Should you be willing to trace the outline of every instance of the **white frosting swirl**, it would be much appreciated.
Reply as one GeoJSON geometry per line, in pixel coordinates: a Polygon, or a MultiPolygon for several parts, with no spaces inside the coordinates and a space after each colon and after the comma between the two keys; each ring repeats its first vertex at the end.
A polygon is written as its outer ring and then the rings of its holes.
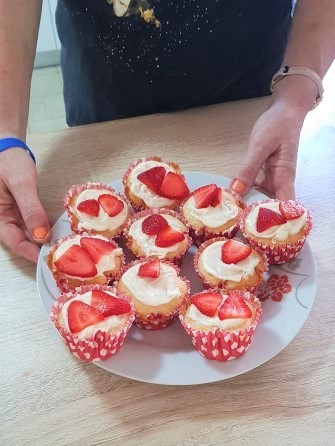
{"type": "Polygon", "coordinates": [[[100,208],[99,215],[96,217],[88,214],[79,210],[78,209],[78,205],[84,201],[92,199],[98,200],[99,196],[105,194],[112,195],[111,191],[104,189],[86,189],[79,195],[76,201],[75,206],[75,210],[79,218],[78,228],[81,229],[101,231],[105,231],[107,230],[112,231],[118,228],[125,223],[128,213],[128,206],[123,200],[118,197],[117,198],[124,203],[124,207],[120,213],[113,217],[110,217],[104,210],[101,205],[100,208]]]}
{"type": "Polygon", "coordinates": [[[213,276],[222,280],[230,280],[238,282],[254,273],[255,269],[259,262],[259,257],[253,252],[245,259],[235,264],[227,264],[222,261],[222,246],[227,242],[223,241],[218,241],[211,244],[207,247],[204,250],[201,254],[199,260],[205,271],[213,276]]]}
{"type": "Polygon", "coordinates": [[[188,200],[187,199],[186,205],[189,212],[194,218],[198,220],[204,225],[210,228],[217,228],[225,224],[229,221],[235,218],[238,214],[238,208],[232,197],[222,190],[220,203],[216,207],[210,206],[206,208],[202,208],[198,209],[195,204],[195,200],[193,196],[188,200]]]}
{"type": "MultiPolygon", "coordinates": [[[[165,258],[168,253],[173,252],[177,250],[181,242],[177,243],[165,248],[159,247],[155,245],[156,235],[151,236],[146,234],[142,231],[142,224],[143,220],[148,217],[144,217],[134,222],[131,226],[130,225],[129,234],[136,242],[140,247],[143,252],[148,256],[156,256],[161,259],[165,258]]],[[[167,220],[169,225],[174,229],[184,233],[188,230],[183,223],[176,218],[172,216],[165,214],[161,215],[167,220]]]]}
{"type": "MultiPolygon", "coordinates": [[[[105,331],[107,332],[111,330],[116,331],[120,331],[122,330],[127,319],[127,314],[125,315],[115,315],[109,316],[102,321],[96,324],[87,327],[81,331],[74,334],[80,339],[88,339],[92,337],[99,330],[105,331]]],[[[92,291],[91,291],[78,295],[64,304],[61,311],[61,319],[60,323],[66,330],[70,332],[68,320],[68,309],[71,303],[75,301],[80,301],[89,305],[91,305],[92,291]]],[[[107,291],[103,291],[111,296],[115,296],[113,294],[107,291]]]]}
{"type": "Polygon", "coordinates": [[[260,207],[270,209],[280,214],[279,206],[279,202],[274,201],[272,202],[256,205],[247,216],[245,223],[247,231],[254,236],[260,238],[270,238],[274,240],[281,241],[285,240],[290,237],[297,234],[303,227],[306,223],[307,219],[307,213],[306,209],[302,216],[292,220],[289,220],[285,223],[278,225],[272,227],[262,232],[257,232],[257,222],[258,214],[260,207]]]}
{"type": "Polygon", "coordinates": [[[145,305],[154,306],[158,306],[169,302],[180,297],[182,293],[179,287],[179,279],[176,271],[172,266],[160,263],[160,274],[158,278],[140,277],[138,273],[141,264],[136,265],[127,270],[123,275],[121,279],[126,287],[138,301],[145,305]]]}
{"type": "MultiPolygon", "coordinates": [[[[106,272],[115,269],[115,258],[122,256],[123,252],[121,248],[116,248],[108,254],[101,257],[99,261],[96,265],[97,272],[97,276],[102,276],[106,272]]],[[[76,245],[81,246],[80,243],[81,235],[78,235],[73,238],[64,241],[60,246],[54,253],[54,262],[58,260],[72,245],[76,245]]],[[[97,235],[91,238],[97,238],[108,242],[109,240],[102,236],[97,235]]],[[[82,280],[84,278],[77,276],[72,276],[67,274],[67,277],[78,279],[82,280]]],[[[84,279],[90,279],[89,277],[84,279]]]]}
{"type": "Polygon", "coordinates": [[[168,164],[152,160],[148,160],[140,163],[132,169],[129,179],[131,193],[143,200],[146,206],[151,208],[160,207],[166,207],[171,205],[175,201],[160,196],[156,194],[152,191],[136,177],[141,173],[155,167],[161,166],[165,168],[166,172],[175,172],[175,169],[168,165],[168,164]]]}

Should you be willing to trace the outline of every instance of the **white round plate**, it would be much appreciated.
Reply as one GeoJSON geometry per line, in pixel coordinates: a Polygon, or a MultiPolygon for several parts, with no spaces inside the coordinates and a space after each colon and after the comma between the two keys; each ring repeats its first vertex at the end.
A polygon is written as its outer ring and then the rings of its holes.
{"type": "MultiPolygon", "coordinates": [[[[261,320],[258,325],[251,346],[246,354],[237,359],[223,363],[205,359],[193,347],[189,337],[182,328],[177,318],[169,328],[153,332],[140,329],[135,326],[132,327],[119,353],[106,361],[93,363],[116,374],[136,380],[152,383],[171,385],[192,385],[220,381],[246,372],[262,364],[275,356],[292,341],[304,324],[311,310],[316,293],[317,279],[315,262],[310,246],[306,243],[298,257],[288,264],[269,267],[268,277],[272,276],[271,283],[278,286],[277,301],[268,298],[262,302],[263,312],[261,320]]],[[[59,238],[71,234],[70,224],[65,212],[55,223],[51,242],[42,247],[37,267],[37,280],[38,290],[45,312],[49,315],[53,302],[59,293],[52,275],[46,264],[46,257],[51,246],[59,238]]],[[[210,183],[215,183],[226,188],[231,180],[221,176],[199,172],[186,172],[185,176],[191,190],[210,183]]],[[[203,289],[202,285],[193,268],[193,255],[196,249],[192,247],[185,257],[181,271],[191,282],[191,292],[195,293],[203,289]]],[[[244,201],[250,203],[267,198],[255,189],[247,194],[244,201]]],[[[110,184],[118,193],[123,191],[121,180],[116,180],[110,184]]]]}

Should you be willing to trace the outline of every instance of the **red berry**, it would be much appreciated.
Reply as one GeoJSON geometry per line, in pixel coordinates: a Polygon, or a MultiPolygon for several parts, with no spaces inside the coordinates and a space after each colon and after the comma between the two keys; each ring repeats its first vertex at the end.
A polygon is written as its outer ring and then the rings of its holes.
{"type": "Polygon", "coordinates": [[[68,275],[83,278],[88,278],[96,276],[97,272],[96,266],[87,252],[80,246],[74,244],[61,256],[54,263],[58,270],[68,275]]]}
{"type": "Polygon", "coordinates": [[[80,210],[78,211],[83,212],[92,216],[96,217],[99,215],[100,207],[98,201],[94,199],[89,199],[84,201],[83,201],[77,206],[77,210],[80,210]]]}
{"type": "Polygon", "coordinates": [[[88,254],[96,265],[104,255],[110,254],[113,250],[117,248],[117,246],[115,242],[111,240],[104,240],[99,238],[93,237],[82,237],[80,241],[82,247],[86,250],[88,254]]]}
{"type": "Polygon", "coordinates": [[[101,312],[89,305],[79,300],[75,300],[69,304],[68,311],[68,322],[69,328],[72,333],[77,333],[83,330],[87,327],[103,321],[104,320],[104,316],[101,312]]]}
{"type": "Polygon", "coordinates": [[[197,307],[198,310],[203,314],[210,317],[214,316],[219,306],[222,301],[222,297],[221,294],[212,292],[206,292],[200,293],[195,295],[191,297],[190,302],[197,307]]]}
{"type": "Polygon", "coordinates": [[[98,199],[101,206],[108,215],[108,216],[113,217],[119,214],[124,208],[124,203],[119,199],[115,196],[108,194],[101,194],[98,199]]]}
{"type": "Polygon", "coordinates": [[[287,220],[280,214],[268,208],[260,207],[259,210],[256,224],[256,228],[259,233],[263,232],[268,229],[274,226],[280,225],[286,223],[287,220]]]}
{"type": "Polygon", "coordinates": [[[131,308],[129,303],[126,301],[118,298],[107,293],[103,291],[97,290],[93,290],[91,300],[91,306],[101,313],[106,317],[114,315],[119,315],[129,313],[131,308]]]}
{"type": "Polygon", "coordinates": [[[159,259],[155,258],[145,263],[141,263],[138,273],[139,276],[143,277],[158,278],[160,274],[160,264],[159,259]]]}
{"type": "Polygon", "coordinates": [[[163,230],[169,226],[168,222],[167,221],[162,215],[158,214],[153,214],[145,218],[142,222],[142,230],[145,234],[150,235],[157,235],[163,230]]]}
{"type": "Polygon", "coordinates": [[[222,189],[219,187],[218,186],[215,192],[215,193],[211,202],[211,206],[214,207],[218,206],[220,204],[221,200],[222,192],[222,189]]]}
{"type": "Polygon", "coordinates": [[[240,242],[235,240],[229,240],[222,245],[222,261],[227,264],[236,264],[241,261],[245,259],[250,255],[252,251],[251,247],[240,242]]]}
{"type": "Polygon", "coordinates": [[[214,183],[209,185],[203,186],[195,190],[192,194],[194,198],[196,208],[200,209],[201,208],[206,208],[211,205],[211,204],[213,200],[216,196],[217,187],[214,183]]]}
{"type": "Polygon", "coordinates": [[[168,172],[164,178],[159,191],[159,195],[166,198],[171,199],[181,200],[187,198],[190,192],[182,176],[179,175],[174,172],[168,172]]]}
{"type": "Polygon", "coordinates": [[[287,220],[292,220],[300,217],[304,214],[305,210],[305,209],[301,204],[297,203],[292,200],[284,202],[280,202],[279,207],[279,209],[283,217],[287,220]]]}
{"type": "Polygon", "coordinates": [[[228,296],[221,305],[218,311],[218,315],[221,320],[234,318],[238,318],[247,319],[252,317],[252,312],[251,310],[243,298],[238,292],[234,291],[235,292],[229,292],[228,296]]]}
{"type": "Polygon", "coordinates": [[[157,235],[155,242],[155,245],[159,247],[168,247],[180,242],[182,242],[185,238],[184,234],[181,232],[175,230],[171,227],[169,226],[157,235]]]}
{"type": "Polygon", "coordinates": [[[137,176],[138,180],[142,182],[144,184],[152,191],[158,195],[163,180],[166,172],[165,168],[161,166],[157,166],[150,169],[146,171],[141,173],[137,176]]]}

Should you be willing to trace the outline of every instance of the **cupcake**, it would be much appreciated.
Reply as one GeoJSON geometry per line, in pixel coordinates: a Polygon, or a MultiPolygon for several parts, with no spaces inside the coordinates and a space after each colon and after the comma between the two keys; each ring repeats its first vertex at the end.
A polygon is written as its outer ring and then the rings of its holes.
{"type": "Polygon", "coordinates": [[[162,261],[157,258],[153,258],[148,260],[144,259],[131,263],[124,271],[117,285],[117,289],[132,300],[135,310],[135,323],[140,327],[145,329],[154,330],[165,328],[172,323],[178,311],[184,300],[189,295],[189,282],[184,278],[180,277],[180,270],[174,265],[168,262],[162,261]]]}
{"type": "Polygon", "coordinates": [[[57,285],[61,291],[68,291],[85,284],[94,284],[107,285],[119,272],[124,262],[124,257],[122,249],[111,239],[106,238],[102,236],[86,234],[74,235],[58,240],[49,253],[47,263],[56,281],[57,285]]]}
{"type": "Polygon", "coordinates": [[[211,289],[197,294],[186,300],[180,311],[180,320],[183,327],[191,339],[194,346],[199,353],[209,359],[223,362],[237,358],[246,352],[250,346],[256,326],[261,316],[261,305],[258,299],[253,295],[246,291],[235,291],[226,293],[217,289],[211,289]]]}
{"type": "Polygon", "coordinates": [[[198,250],[194,258],[194,263],[195,269],[206,287],[218,287],[227,290],[244,290],[253,291],[262,283],[264,275],[268,268],[267,257],[256,250],[236,239],[215,238],[207,241],[202,244],[198,250]]]}
{"type": "Polygon", "coordinates": [[[108,238],[116,237],[121,233],[130,216],[130,209],[125,198],[118,194],[113,189],[106,185],[88,182],[87,184],[73,186],[68,192],[64,201],[71,225],[72,230],[77,233],[81,233],[89,231],[90,233],[102,235],[108,238]]]}
{"type": "Polygon", "coordinates": [[[61,335],[70,351],[72,353],[79,358],[88,361],[94,361],[105,360],[119,351],[134,319],[134,309],[129,299],[122,295],[114,289],[108,286],[90,285],[84,285],[71,292],[63,294],[57,299],[52,308],[50,318],[61,335]]]}
{"type": "Polygon", "coordinates": [[[243,234],[251,246],[264,253],[268,256],[269,264],[277,264],[284,263],[291,260],[298,255],[312,227],[312,221],[309,212],[300,204],[294,201],[265,200],[248,206],[242,214],[241,227],[243,234]]]}
{"type": "Polygon", "coordinates": [[[183,219],[190,225],[190,233],[193,239],[194,243],[198,246],[207,239],[220,236],[229,237],[233,237],[239,229],[239,217],[242,207],[240,198],[214,184],[210,184],[201,187],[192,192],[190,196],[184,203],[182,207],[183,219]]]}
{"type": "Polygon", "coordinates": [[[127,242],[127,246],[134,255],[138,258],[158,257],[159,259],[171,261],[176,263],[180,262],[191,244],[191,239],[188,233],[188,228],[180,219],[180,214],[166,209],[154,209],[140,212],[134,215],[130,220],[124,232],[127,242]]]}
{"type": "Polygon", "coordinates": [[[141,159],[130,165],[125,174],[123,180],[126,195],[135,209],[144,209],[159,208],[176,209],[182,201],[190,194],[184,177],[179,166],[173,162],[166,163],[157,157],[149,157],[141,159]]]}

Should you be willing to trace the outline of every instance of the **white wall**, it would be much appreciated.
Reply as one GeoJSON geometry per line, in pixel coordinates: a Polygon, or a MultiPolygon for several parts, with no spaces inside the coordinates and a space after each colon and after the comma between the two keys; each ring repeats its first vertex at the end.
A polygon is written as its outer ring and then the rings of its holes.
{"type": "Polygon", "coordinates": [[[56,29],[55,20],[55,13],[57,2],[57,0],[43,0],[41,20],[37,46],[37,50],[35,62],[35,67],[37,67],[60,64],[59,63],[60,41],[59,41],[56,29]]]}

